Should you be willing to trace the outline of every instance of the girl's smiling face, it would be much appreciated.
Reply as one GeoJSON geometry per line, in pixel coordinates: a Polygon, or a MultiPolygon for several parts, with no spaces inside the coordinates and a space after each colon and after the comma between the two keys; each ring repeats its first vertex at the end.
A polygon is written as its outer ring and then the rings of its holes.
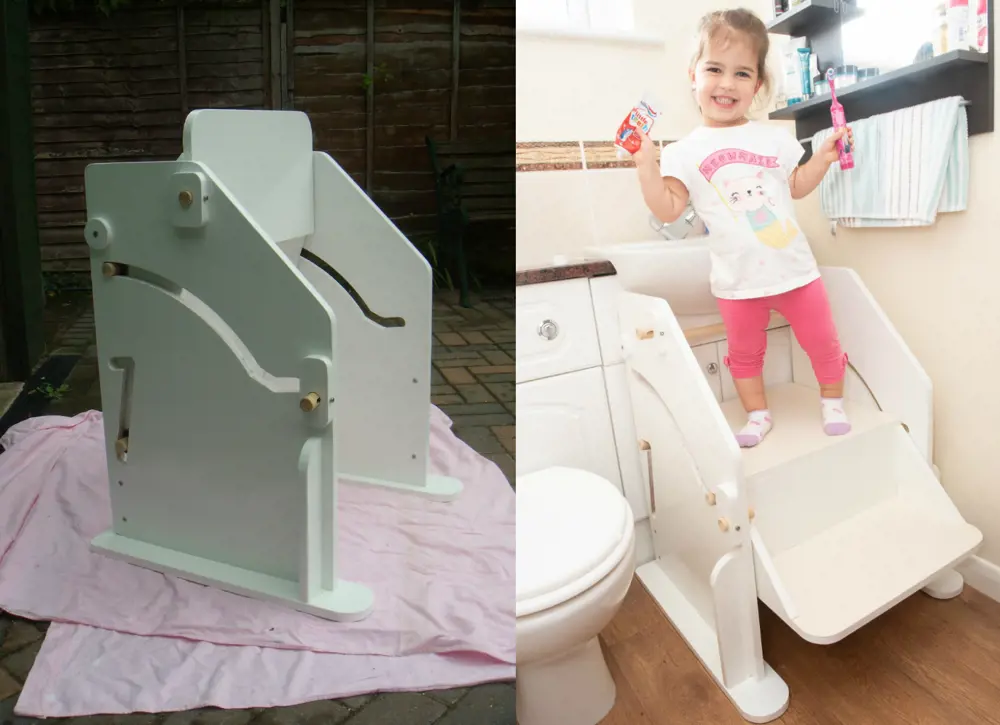
{"type": "Polygon", "coordinates": [[[758,69],[758,56],[751,44],[734,33],[727,33],[710,44],[691,72],[691,79],[694,85],[696,100],[700,107],[705,125],[719,127],[740,125],[746,122],[746,115],[761,85],[758,69]]]}

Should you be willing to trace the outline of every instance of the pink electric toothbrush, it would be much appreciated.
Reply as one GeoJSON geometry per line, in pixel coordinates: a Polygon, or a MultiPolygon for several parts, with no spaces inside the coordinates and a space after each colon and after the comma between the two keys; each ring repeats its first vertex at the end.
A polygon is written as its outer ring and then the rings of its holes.
{"type": "MultiPolygon", "coordinates": [[[[832,98],[831,113],[834,132],[847,126],[845,114],[843,106],[837,99],[835,91],[834,75],[834,68],[829,68],[826,75],[832,98]]],[[[840,163],[840,168],[845,171],[854,168],[853,152],[846,135],[836,142],[839,153],[840,163]]]]}

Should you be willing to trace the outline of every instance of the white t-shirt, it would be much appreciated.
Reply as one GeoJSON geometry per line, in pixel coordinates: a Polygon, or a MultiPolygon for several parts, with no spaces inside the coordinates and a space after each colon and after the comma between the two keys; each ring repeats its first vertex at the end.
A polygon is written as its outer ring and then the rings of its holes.
{"type": "Polygon", "coordinates": [[[805,151],[802,145],[784,129],[752,121],[740,126],[722,128],[700,127],[681,140],[665,146],[661,156],[661,175],[678,178],[688,188],[693,208],[709,229],[708,243],[712,263],[711,288],[716,298],[741,299],[771,296],[804,286],[820,276],[812,251],[796,220],[788,179],[805,151]]]}

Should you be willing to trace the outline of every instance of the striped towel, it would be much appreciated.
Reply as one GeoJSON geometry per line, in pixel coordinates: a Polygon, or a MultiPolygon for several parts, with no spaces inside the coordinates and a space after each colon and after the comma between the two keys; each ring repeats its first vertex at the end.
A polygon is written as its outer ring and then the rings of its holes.
{"type": "MultiPolygon", "coordinates": [[[[855,136],[855,168],[845,172],[840,170],[838,163],[832,164],[820,187],[822,210],[828,218],[847,227],[902,227],[932,225],[939,212],[966,211],[969,197],[969,154],[967,113],[960,97],[956,96],[869,118],[850,124],[855,136]]],[[[811,144],[815,150],[834,131],[831,127],[814,134],[811,144]]]]}

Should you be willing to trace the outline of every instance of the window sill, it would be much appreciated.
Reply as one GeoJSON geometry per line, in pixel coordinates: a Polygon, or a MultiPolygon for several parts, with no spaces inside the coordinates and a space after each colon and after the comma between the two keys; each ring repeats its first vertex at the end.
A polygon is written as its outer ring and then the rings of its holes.
{"type": "Polygon", "coordinates": [[[603,31],[553,26],[549,27],[545,26],[523,27],[516,28],[516,36],[558,39],[575,41],[637,45],[649,47],[664,47],[665,39],[649,35],[645,35],[629,31],[603,31]]]}

